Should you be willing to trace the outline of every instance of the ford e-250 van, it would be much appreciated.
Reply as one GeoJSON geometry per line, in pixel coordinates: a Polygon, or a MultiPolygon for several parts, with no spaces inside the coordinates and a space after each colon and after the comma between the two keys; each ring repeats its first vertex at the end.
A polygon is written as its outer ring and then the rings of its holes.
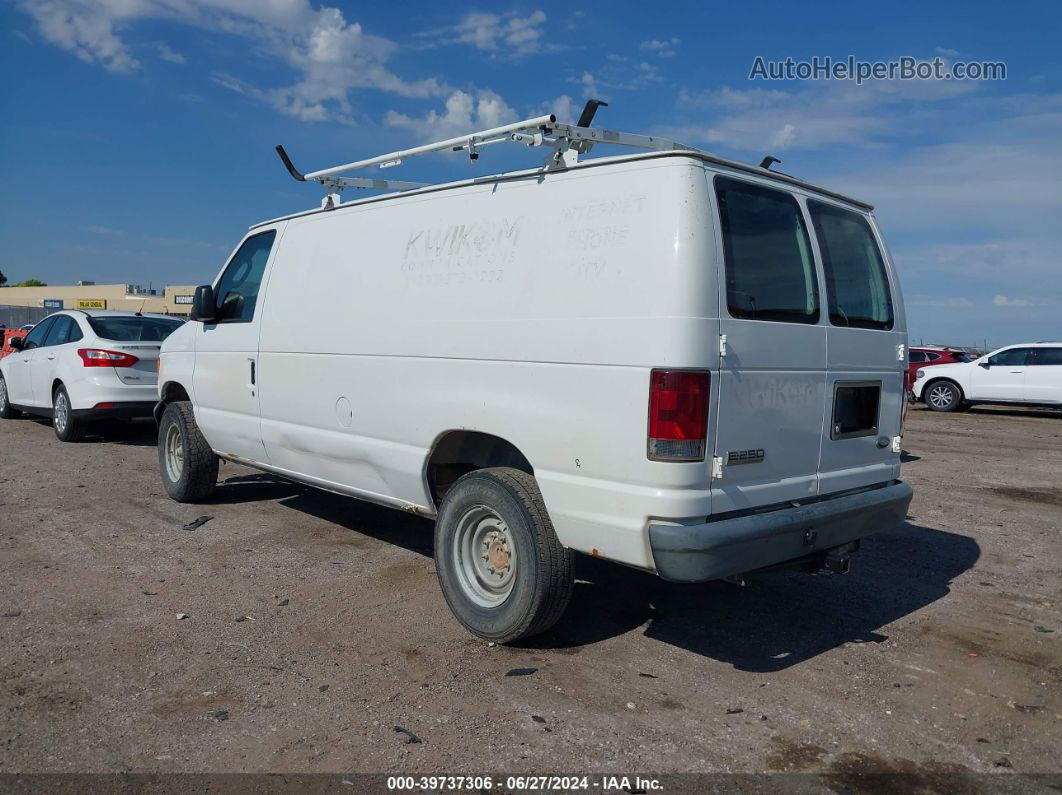
{"type": "Polygon", "coordinates": [[[744,165],[658,139],[558,123],[548,116],[303,175],[277,147],[295,179],[321,182],[329,192],[321,208],[252,226],[212,284],[197,288],[190,322],[169,337],[162,348],[158,407],[160,468],[165,488],[176,501],[204,500],[215,487],[219,457],[303,483],[435,518],[435,559],[441,588],[456,618],[479,637],[504,643],[544,631],[562,615],[571,595],[576,550],[687,583],[739,576],[782,564],[843,570],[861,538],[903,522],[913,491],[899,479],[907,338],[898,279],[868,205],[761,167],[744,165]],[[549,154],[543,167],[437,186],[352,177],[349,173],[447,149],[468,150],[499,141],[516,141],[549,154]],[[613,157],[579,160],[602,142],[645,149],[613,157]],[[391,193],[342,203],[339,190],[373,186],[391,193]]]}

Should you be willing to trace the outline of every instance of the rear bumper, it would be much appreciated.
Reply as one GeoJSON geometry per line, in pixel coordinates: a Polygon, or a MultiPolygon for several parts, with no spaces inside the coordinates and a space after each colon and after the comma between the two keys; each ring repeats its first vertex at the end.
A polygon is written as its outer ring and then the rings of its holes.
{"type": "Polygon", "coordinates": [[[898,481],[890,485],[858,493],[836,497],[807,505],[693,525],[649,524],[650,545],[658,574],[664,579],[677,582],[700,582],[741,574],[830,550],[879,531],[891,529],[904,521],[914,492],[908,484],[898,481]]]}
{"type": "Polygon", "coordinates": [[[92,420],[108,418],[144,418],[151,417],[155,405],[155,401],[126,401],[124,402],[110,402],[110,408],[97,408],[75,409],[70,412],[74,418],[85,420],[92,420]]]}

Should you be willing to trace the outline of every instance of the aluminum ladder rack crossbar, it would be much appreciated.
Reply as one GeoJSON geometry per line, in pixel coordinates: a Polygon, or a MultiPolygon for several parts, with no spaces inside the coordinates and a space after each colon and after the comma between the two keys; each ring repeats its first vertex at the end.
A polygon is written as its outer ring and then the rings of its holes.
{"type": "Polygon", "coordinates": [[[292,177],[299,181],[316,181],[330,191],[321,205],[326,208],[338,206],[339,192],[348,187],[392,191],[402,191],[428,187],[425,183],[363,178],[348,176],[352,172],[375,167],[382,169],[396,166],[411,158],[443,151],[466,151],[472,161],[478,160],[480,147],[507,142],[514,142],[534,148],[540,147],[551,151],[543,164],[544,169],[563,168],[577,164],[579,155],[589,153],[597,143],[660,151],[699,151],[682,144],[663,138],[593,128],[589,126],[598,107],[608,104],[598,100],[590,100],[576,125],[557,123],[555,116],[550,114],[385,154],[303,174],[296,169],[282,146],[275,148],[292,177]]]}
{"type": "Polygon", "coordinates": [[[516,132],[537,132],[542,128],[555,122],[554,115],[546,115],[512,124],[468,134],[404,150],[397,151],[362,160],[305,174],[305,180],[317,180],[375,166],[384,168],[397,165],[406,159],[435,152],[461,149],[499,139],[503,140],[516,132]]]}

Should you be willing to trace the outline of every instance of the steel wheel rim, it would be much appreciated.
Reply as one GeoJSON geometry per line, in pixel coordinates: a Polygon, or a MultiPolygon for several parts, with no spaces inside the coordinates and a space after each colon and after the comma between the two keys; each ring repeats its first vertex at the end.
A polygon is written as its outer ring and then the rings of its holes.
{"type": "Polygon", "coordinates": [[[463,593],[472,601],[482,607],[496,607],[505,601],[512,592],[515,583],[517,560],[514,540],[506,522],[492,509],[484,505],[478,505],[467,509],[458,521],[453,543],[457,579],[463,593]]]}
{"type": "Polygon", "coordinates": [[[65,432],[68,421],[68,406],[65,393],[61,391],[56,394],[53,416],[53,420],[56,430],[60,433],[65,432]]]}
{"type": "Polygon", "coordinates": [[[164,459],[168,477],[174,484],[180,480],[183,470],[183,440],[181,432],[177,425],[171,424],[167,430],[164,445],[164,459]]]}
{"type": "Polygon", "coordinates": [[[929,397],[931,404],[939,408],[943,408],[950,404],[952,399],[950,387],[942,386],[937,386],[932,389],[929,397]]]}

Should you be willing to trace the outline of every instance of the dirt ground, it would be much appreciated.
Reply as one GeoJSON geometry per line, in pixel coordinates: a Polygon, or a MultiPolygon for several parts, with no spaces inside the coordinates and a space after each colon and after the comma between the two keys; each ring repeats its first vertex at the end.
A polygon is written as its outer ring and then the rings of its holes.
{"type": "Polygon", "coordinates": [[[555,631],[518,647],[492,647],[468,635],[449,613],[436,585],[429,521],[286,483],[231,464],[222,465],[222,486],[208,506],[171,503],[159,484],[153,425],[108,427],[104,436],[79,444],[60,444],[44,420],[0,421],[0,772],[229,771],[456,773],[810,772],[844,784],[867,772],[908,773],[932,788],[988,773],[1059,772],[1062,743],[1062,543],[1062,414],[981,409],[952,416],[914,410],[908,415],[904,476],[917,491],[907,524],[866,541],[847,575],[772,574],[743,587],[721,583],[681,587],[620,567],[582,558],[573,605],[555,631]],[[192,532],[181,527],[203,514],[214,518],[192,532]]]}

